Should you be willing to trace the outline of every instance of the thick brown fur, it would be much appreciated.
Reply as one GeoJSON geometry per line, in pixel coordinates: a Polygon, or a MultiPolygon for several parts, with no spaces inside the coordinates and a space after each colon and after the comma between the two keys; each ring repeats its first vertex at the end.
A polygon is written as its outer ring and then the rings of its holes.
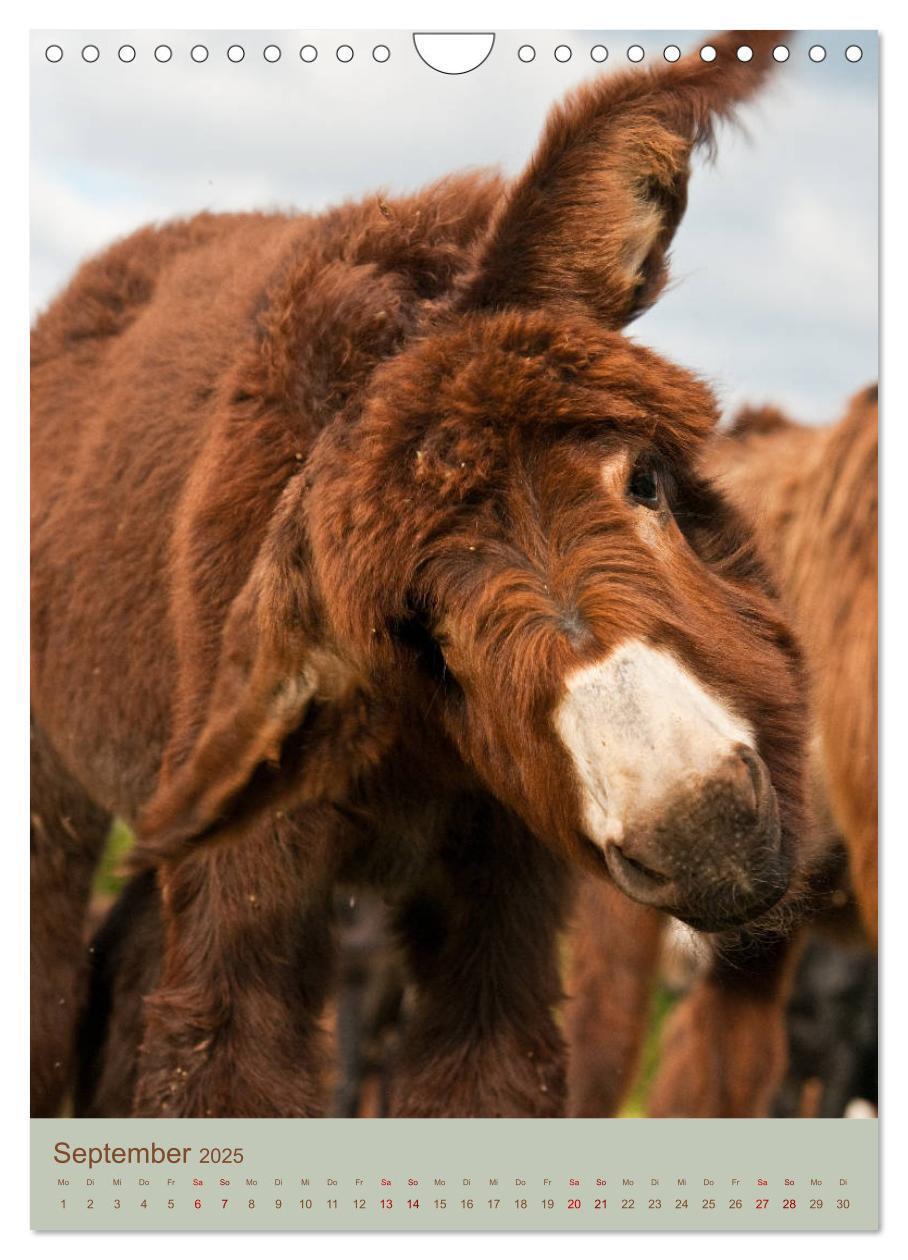
{"type": "MultiPolygon", "coordinates": [[[[877,390],[875,386],[854,396],[843,419],[828,428],[796,424],[775,408],[746,409],[706,453],[706,470],[752,525],[760,551],[776,581],[781,601],[805,649],[810,683],[815,834],[809,839],[817,912],[844,876],[854,895],[869,942],[875,947],[877,931],[877,515],[877,390]],[[847,875],[840,870],[838,848],[847,850],[847,875]]],[[[662,1065],[649,1098],[651,1115],[767,1115],[786,1069],[785,1007],[802,943],[798,934],[720,955],[672,1016],[662,1048],[662,1065]]],[[[615,1115],[630,1083],[644,1034],[653,971],[664,920],[619,899],[613,888],[590,886],[578,907],[568,1013],[572,1109],[579,1115],[615,1115]],[[608,962],[598,945],[605,930],[612,946],[608,962]],[[614,990],[615,971],[626,977],[623,993],[614,990]],[[619,913],[626,920],[623,933],[610,930],[619,913]]]]}
{"type": "Polygon", "coordinates": [[[852,886],[870,943],[876,947],[878,891],[878,402],[875,385],[854,396],[843,419],[827,429],[798,425],[773,411],[773,426],[767,427],[767,411],[743,411],[737,418],[728,439],[717,444],[710,454],[706,468],[754,526],[758,545],[776,580],[784,607],[804,647],[810,680],[813,781],[821,795],[820,810],[846,844],[852,886]]]}
{"type": "MultiPolygon", "coordinates": [[[[603,853],[585,838],[578,782],[551,720],[570,672],[633,636],[667,648],[752,727],[779,805],[782,854],[798,888],[803,807],[803,711],[798,652],[739,518],[695,467],[717,417],[705,385],[626,339],[618,330],[659,294],[668,244],[684,207],[691,152],[770,69],[773,32],[748,32],[754,62],[736,61],[737,32],[716,40],[720,59],[605,77],[555,111],[529,171],[509,188],[493,175],[450,178],[409,199],[377,196],[317,216],[211,215],[140,232],[85,265],[35,327],[33,355],[33,702],[37,726],[85,811],[128,818],[139,829],[138,866],[152,870],[161,897],[163,958],[153,961],[132,1110],[143,1115],[316,1115],[322,1110],[324,1061],[319,1015],[332,980],[332,893],[338,881],[377,885],[394,907],[417,998],[391,1096],[397,1115],[559,1115],[564,1109],[564,1052],[554,1015],[560,996],[556,947],[571,866],[604,877],[603,853]],[[641,507],[625,490],[641,460],[661,471],[659,512],[641,507]],[[611,490],[602,481],[603,460],[620,470],[611,490]]],[[[98,829],[89,826],[81,847],[38,845],[34,888],[37,1028],[36,1113],[53,1113],[65,1084],[44,1062],[73,1034],[70,1014],[53,1003],[85,981],[77,936],[98,829]],[[68,967],[42,977],[51,921],[64,924],[68,967]]],[[[705,876],[687,909],[708,917],[712,892],[705,876]]]]}

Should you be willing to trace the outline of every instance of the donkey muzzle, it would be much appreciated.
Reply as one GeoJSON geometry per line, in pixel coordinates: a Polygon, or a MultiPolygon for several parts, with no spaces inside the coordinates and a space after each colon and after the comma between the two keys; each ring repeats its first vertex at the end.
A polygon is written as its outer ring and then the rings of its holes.
{"type": "Polygon", "coordinates": [[[606,866],[615,884],[633,900],[665,911],[701,930],[716,931],[747,923],[771,908],[788,890],[792,864],[783,844],[777,800],[765,763],[749,746],[739,745],[721,760],[707,779],[690,781],[656,812],[637,818],[631,830],[605,846],[606,866]]]}

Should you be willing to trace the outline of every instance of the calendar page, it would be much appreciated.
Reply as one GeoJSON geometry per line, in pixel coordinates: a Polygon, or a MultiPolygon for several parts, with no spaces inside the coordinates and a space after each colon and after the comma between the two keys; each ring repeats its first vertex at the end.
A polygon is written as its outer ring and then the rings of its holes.
{"type": "Polygon", "coordinates": [[[872,1231],[878,1225],[877,952],[877,32],[865,30],[302,30],[35,30],[31,37],[32,517],[31,1227],[40,1231],[872,1231]]]}

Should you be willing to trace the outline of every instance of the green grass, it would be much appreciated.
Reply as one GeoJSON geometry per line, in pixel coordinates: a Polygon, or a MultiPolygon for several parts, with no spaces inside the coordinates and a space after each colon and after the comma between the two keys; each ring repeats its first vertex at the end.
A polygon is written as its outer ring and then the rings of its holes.
{"type": "Polygon", "coordinates": [[[648,1096],[658,1067],[661,1036],[664,1021],[675,1003],[676,998],[664,985],[659,985],[652,996],[649,1023],[640,1067],[636,1081],[621,1112],[622,1116],[628,1118],[638,1118],[646,1115],[648,1096]]]}
{"type": "Polygon", "coordinates": [[[123,862],[132,846],[134,837],[130,828],[121,820],[115,819],[111,827],[102,858],[95,875],[94,892],[96,896],[108,897],[116,897],[124,886],[123,862]]]}

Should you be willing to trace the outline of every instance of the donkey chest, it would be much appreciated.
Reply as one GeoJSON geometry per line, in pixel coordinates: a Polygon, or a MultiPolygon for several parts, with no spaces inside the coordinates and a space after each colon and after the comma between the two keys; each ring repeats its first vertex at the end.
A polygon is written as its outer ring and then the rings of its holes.
{"type": "Polygon", "coordinates": [[[452,846],[456,848],[458,835],[469,832],[474,808],[473,803],[461,794],[414,782],[406,791],[388,790],[366,793],[352,816],[356,819],[348,835],[340,877],[344,883],[398,894],[403,890],[417,887],[430,878],[452,846]]]}

